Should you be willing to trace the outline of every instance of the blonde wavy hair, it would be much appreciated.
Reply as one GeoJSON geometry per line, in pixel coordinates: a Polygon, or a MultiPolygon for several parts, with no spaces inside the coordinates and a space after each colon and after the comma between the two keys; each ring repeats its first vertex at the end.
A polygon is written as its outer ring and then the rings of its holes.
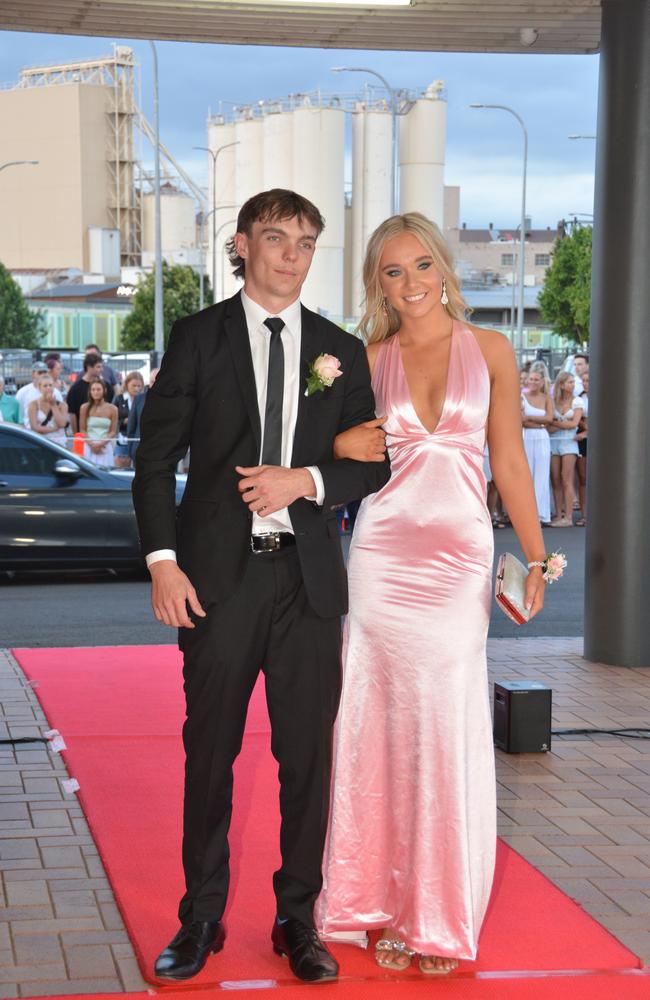
{"type": "Polygon", "coordinates": [[[385,340],[397,331],[400,325],[399,315],[385,299],[379,279],[379,267],[381,256],[388,241],[404,233],[412,233],[432,257],[435,267],[446,280],[448,303],[443,307],[452,318],[464,321],[471,311],[461,293],[458,279],[454,271],[451,254],[438,227],[419,211],[389,217],[374,231],[369,240],[363,267],[363,281],[365,289],[365,310],[357,328],[368,344],[385,340]]]}
{"type": "Polygon", "coordinates": [[[551,381],[547,365],[541,359],[536,361],[532,362],[528,373],[529,375],[533,373],[539,374],[542,379],[542,392],[549,396],[550,392],[551,381]]]}
{"type": "Polygon", "coordinates": [[[574,392],[569,393],[564,387],[567,381],[575,378],[573,373],[566,371],[560,371],[555,380],[554,387],[554,399],[556,407],[559,411],[559,405],[566,401],[571,402],[574,397],[574,392]]]}

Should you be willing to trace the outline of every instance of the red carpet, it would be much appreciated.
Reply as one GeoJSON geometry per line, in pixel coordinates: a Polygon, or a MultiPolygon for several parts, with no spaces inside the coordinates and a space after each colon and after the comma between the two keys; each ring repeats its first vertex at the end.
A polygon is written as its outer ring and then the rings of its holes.
{"type": "MultiPolygon", "coordinates": [[[[146,978],[150,977],[154,957],[176,930],[176,906],[182,891],[180,859],[181,802],[183,765],[180,735],[183,713],[179,652],[172,646],[13,650],[27,676],[38,683],[37,694],[51,725],[60,730],[69,748],[65,756],[69,772],[81,783],[79,797],[91,827],[146,978]]],[[[338,984],[318,986],[319,997],[373,998],[416,997],[424,990],[441,989],[450,1000],[519,1000],[533,998],[608,1000],[650,996],[650,977],[632,971],[640,965],[635,956],[514,852],[501,843],[494,890],[482,937],[479,961],[462,963],[454,979],[423,980],[419,975],[381,974],[367,952],[347,946],[335,948],[345,977],[338,984]]],[[[210,960],[204,972],[184,988],[165,988],[168,999],[214,986],[256,996],[267,985],[296,1000],[314,992],[291,979],[285,962],[273,955],[268,939],[274,913],[271,874],[278,862],[277,767],[269,751],[268,720],[260,685],[251,704],[244,747],[236,766],[236,798],[231,837],[233,876],[229,910],[226,915],[229,938],[223,955],[210,960]]]]}

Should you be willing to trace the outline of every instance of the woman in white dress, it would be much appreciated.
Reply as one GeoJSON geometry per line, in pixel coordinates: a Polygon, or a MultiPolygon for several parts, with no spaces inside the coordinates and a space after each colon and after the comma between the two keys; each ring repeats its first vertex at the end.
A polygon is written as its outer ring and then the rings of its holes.
{"type": "Polygon", "coordinates": [[[555,506],[555,515],[550,525],[554,527],[571,527],[573,523],[573,507],[576,496],[575,485],[576,464],[579,452],[576,436],[578,425],[583,415],[584,403],[580,396],[574,396],[575,384],[574,375],[566,371],[561,371],[555,381],[553,419],[549,426],[549,433],[551,437],[551,477],[555,506]]]}
{"type": "Polygon", "coordinates": [[[548,379],[540,372],[531,368],[526,383],[527,392],[521,394],[524,444],[529,465],[533,479],[539,518],[544,525],[551,521],[550,503],[550,476],[551,452],[549,434],[547,428],[553,419],[553,407],[548,379]]]}
{"type": "Polygon", "coordinates": [[[116,436],[118,420],[118,408],[107,401],[107,385],[101,378],[95,378],[89,384],[89,392],[88,401],[81,406],[80,413],[80,432],[85,435],[84,457],[95,465],[109,468],[113,467],[114,446],[113,442],[116,436]]]}
{"type": "Polygon", "coordinates": [[[66,446],[66,438],[65,429],[69,421],[67,404],[62,401],[58,401],[54,394],[55,390],[54,380],[50,374],[42,374],[37,381],[37,387],[40,391],[40,395],[29,404],[27,413],[31,430],[64,447],[66,446]]]}

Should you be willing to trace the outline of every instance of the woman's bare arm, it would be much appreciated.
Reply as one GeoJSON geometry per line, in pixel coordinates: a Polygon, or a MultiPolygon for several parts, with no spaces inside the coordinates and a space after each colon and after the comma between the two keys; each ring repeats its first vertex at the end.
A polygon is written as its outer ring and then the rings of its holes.
{"type": "Polygon", "coordinates": [[[31,430],[42,435],[46,435],[52,431],[52,428],[47,428],[42,426],[37,416],[39,400],[35,399],[29,405],[28,410],[28,414],[31,430]]]}
{"type": "MultiPolygon", "coordinates": [[[[519,404],[519,374],[513,350],[508,340],[501,334],[472,327],[487,363],[491,381],[491,393],[487,432],[491,468],[496,485],[503,500],[527,562],[542,561],[546,555],[531,475],[522,440],[519,404]]],[[[529,573],[526,591],[526,604],[530,601],[531,617],[542,609],[544,598],[544,586],[541,569],[536,567],[529,573]]]]}

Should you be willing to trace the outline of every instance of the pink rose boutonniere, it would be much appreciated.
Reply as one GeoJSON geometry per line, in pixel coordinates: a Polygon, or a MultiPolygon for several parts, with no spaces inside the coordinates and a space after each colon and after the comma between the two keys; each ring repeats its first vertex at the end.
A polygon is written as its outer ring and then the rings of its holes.
{"type": "Polygon", "coordinates": [[[328,354],[321,354],[310,364],[305,395],[309,396],[332,386],[336,378],[343,374],[340,368],[340,362],[338,358],[328,354]]]}

